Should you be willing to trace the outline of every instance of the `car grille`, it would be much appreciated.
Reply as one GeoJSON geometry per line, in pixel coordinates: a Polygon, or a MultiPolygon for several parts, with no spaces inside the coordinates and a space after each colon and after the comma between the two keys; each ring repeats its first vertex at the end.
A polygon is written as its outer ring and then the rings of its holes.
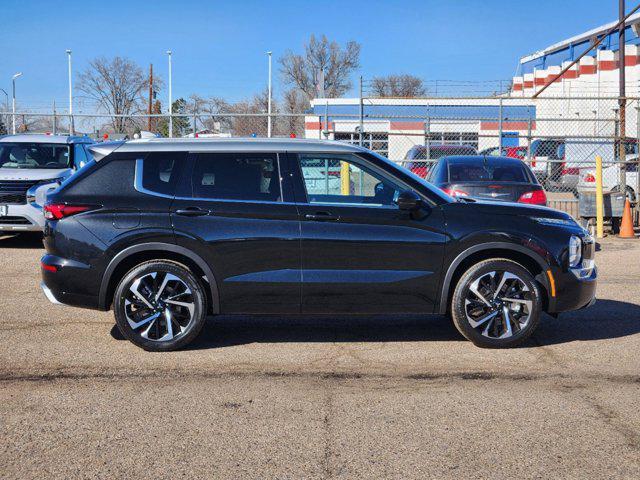
{"type": "Polygon", "coordinates": [[[38,181],[15,180],[0,180],[0,204],[26,204],[26,193],[30,188],[38,183],[38,181]]]}
{"type": "Polygon", "coordinates": [[[17,216],[3,216],[5,217],[0,217],[0,225],[31,225],[31,222],[27,219],[23,217],[17,216]]]}

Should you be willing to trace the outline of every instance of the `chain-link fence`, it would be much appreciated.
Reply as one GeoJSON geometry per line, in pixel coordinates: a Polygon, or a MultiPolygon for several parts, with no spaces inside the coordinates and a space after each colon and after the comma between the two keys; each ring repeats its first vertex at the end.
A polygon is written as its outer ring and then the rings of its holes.
{"type": "MultiPolygon", "coordinates": [[[[428,176],[432,166],[443,156],[478,154],[518,158],[528,165],[546,191],[549,205],[579,217],[578,195],[595,193],[595,158],[601,156],[603,163],[604,192],[625,192],[634,204],[640,192],[638,168],[640,130],[638,98],[628,98],[623,123],[617,97],[552,97],[535,99],[494,96],[445,98],[441,97],[404,99],[394,98],[315,99],[308,111],[296,113],[275,112],[271,115],[247,112],[192,113],[172,116],[172,136],[223,137],[272,136],[323,139],[362,145],[402,165],[423,177],[428,176]]],[[[86,133],[97,139],[131,137],[143,130],[169,137],[169,115],[135,115],[83,114],[25,113],[10,114],[0,112],[0,121],[10,133],[15,119],[17,132],[86,133]]]]}

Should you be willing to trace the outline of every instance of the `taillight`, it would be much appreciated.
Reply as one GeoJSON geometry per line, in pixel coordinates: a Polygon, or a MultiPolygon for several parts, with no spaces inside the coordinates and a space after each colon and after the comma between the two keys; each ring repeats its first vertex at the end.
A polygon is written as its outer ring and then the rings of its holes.
{"type": "Polygon", "coordinates": [[[59,220],[63,218],[90,210],[92,207],[85,205],[77,205],[57,204],[46,204],[43,208],[44,217],[49,220],[59,220]]]}
{"type": "Polygon", "coordinates": [[[561,174],[564,175],[578,175],[579,173],[579,168],[575,167],[566,167],[562,169],[561,174]]]}
{"type": "Polygon", "coordinates": [[[584,182],[590,183],[594,183],[595,181],[595,177],[593,174],[589,173],[583,177],[584,182]]]}
{"type": "Polygon", "coordinates": [[[470,195],[466,192],[461,190],[448,188],[442,188],[442,192],[443,191],[452,197],[466,197],[470,195]]]}
{"type": "Polygon", "coordinates": [[[58,267],[54,265],[48,265],[41,261],[41,268],[46,271],[53,272],[55,272],[54,273],[58,271],[58,267]]]}
{"type": "Polygon", "coordinates": [[[527,192],[521,195],[518,200],[519,203],[523,203],[539,205],[547,205],[547,199],[544,190],[535,190],[533,191],[527,192]]]}

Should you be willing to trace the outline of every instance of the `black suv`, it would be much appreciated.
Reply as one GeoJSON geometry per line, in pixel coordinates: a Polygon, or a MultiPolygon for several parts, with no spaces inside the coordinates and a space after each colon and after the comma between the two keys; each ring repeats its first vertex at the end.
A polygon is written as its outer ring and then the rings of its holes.
{"type": "Polygon", "coordinates": [[[533,333],[544,310],[553,314],[586,306],[594,301],[596,282],[593,239],[567,214],[544,207],[453,198],[390,161],[366,149],[342,143],[304,140],[225,139],[145,140],[99,144],[91,148],[95,159],[49,195],[46,206],[45,253],[42,259],[43,289],[50,300],[70,305],[103,310],[113,308],[118,327],[129,340],[147,350],[171,350],[187,345],[200,333],[208,314],[313,314],[448,313],[460,332],[479,347],[509,347],[521,342],[533,333]]]}

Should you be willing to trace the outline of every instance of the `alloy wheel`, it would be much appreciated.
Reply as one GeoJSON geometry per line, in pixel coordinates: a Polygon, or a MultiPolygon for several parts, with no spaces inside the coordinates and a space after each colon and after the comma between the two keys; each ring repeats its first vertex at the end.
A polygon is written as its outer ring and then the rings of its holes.
{"type": "Polygon", "coordinates": [[[465,300],[465,313],[469,325],[486,337],[502,339],[512,337],[527,326],[531,319],[534,300],[534,293],[520,277],[508,271],[491,271],[483,274],[470,284],[465,300]]]}
{"type": "Polygon", "coordinates": [[[194,320],[195,302],[193,294],[186,282],[174,274],[160,271],[146,273],[136,278],[131,284],[125,295],[125,315],[130,328],[145,339],[160,342],[170,341],[185,333],[194,320]]]}

